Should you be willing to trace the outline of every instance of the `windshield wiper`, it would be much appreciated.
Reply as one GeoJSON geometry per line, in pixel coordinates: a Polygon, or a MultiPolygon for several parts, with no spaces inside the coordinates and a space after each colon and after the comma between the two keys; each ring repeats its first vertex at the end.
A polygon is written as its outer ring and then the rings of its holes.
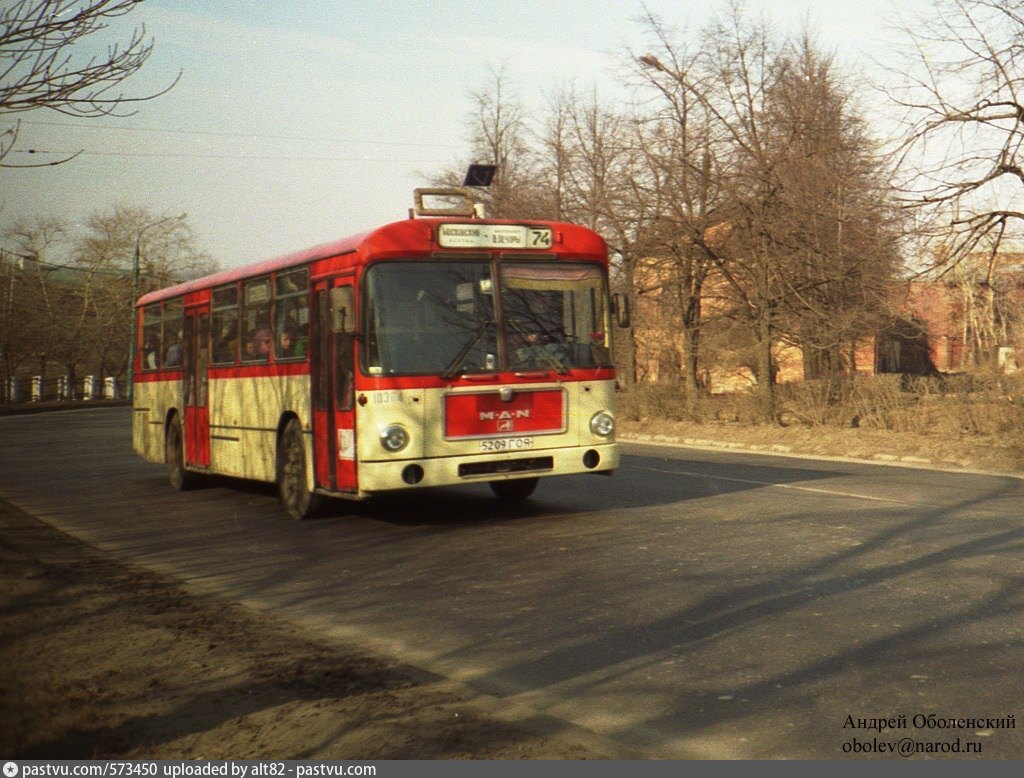
{"type": "Polygon", "coordinates": [[[453,378],[462,371],[462,363],[489,330],[495,327],[495,322],[485,320],[480,323],[473,336],[461,350],[457,354],[441,374],[441,378],[448,379],[453,378]]]}

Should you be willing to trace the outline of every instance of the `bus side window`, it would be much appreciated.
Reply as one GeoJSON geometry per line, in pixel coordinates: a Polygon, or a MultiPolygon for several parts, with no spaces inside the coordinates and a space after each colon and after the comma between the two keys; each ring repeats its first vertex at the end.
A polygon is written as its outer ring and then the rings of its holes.
{"type": "Polygon", "coordinates": [[[161,313],[159,304],[145,307],[143,314],[143,344],[141,354],[141,366],[143,370],[154,370],[158,368],[161,349],[161,313]]]}
{"type": "Polygon", "coordinates": [[[264,362],[268,360],[273,347],[273,334],[270,324],[270,278],[262,278],[244,283],[243,316],[242,360],[250,362],[264,362]]]}
{"type": "Polygon", "coordinates": [[[302,269],[278,275],[275,280],[274,311],[274,327],[275,331],[274,350],[275,360],[284,360],[306,358],[309,348],[308,270],[302,269]]]}
{"type": "Polygon", "coordinates": [[[176,332],[172,330],[166,334],[167,348],[165,354],[164,365],[167,367],[175,367],[181,365],[182,354],[183,348],[180,335],[176,332]]]}
{"type": "Polygon", "coordinates": [[[212,332],[212,364],[234,364],[237,360],[239,348],[239,326],[238,289],[235,284],[213,291],[212,332]]]}
{"type": "Polygon", "coordinates": [[[184,313],[183,302],[180,299],[164,303],[163,318],[163,344],[164,350],[162,363],[164,367],[180,367],[182,363],[182,355],[183,321],[184,313]]]}

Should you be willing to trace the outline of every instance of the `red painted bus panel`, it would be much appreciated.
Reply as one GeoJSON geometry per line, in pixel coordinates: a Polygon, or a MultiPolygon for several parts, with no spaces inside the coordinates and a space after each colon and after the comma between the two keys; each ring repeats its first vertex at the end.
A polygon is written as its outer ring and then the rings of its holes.
{"type": "Polygon", "coordinates": [[[566,429],[565,410],[565,392],[561,390],[513,391],[507,401],[497,392],[462,394],[450,394],[445,397],[445,437],[449,439],[562,432],[566,429]]]}

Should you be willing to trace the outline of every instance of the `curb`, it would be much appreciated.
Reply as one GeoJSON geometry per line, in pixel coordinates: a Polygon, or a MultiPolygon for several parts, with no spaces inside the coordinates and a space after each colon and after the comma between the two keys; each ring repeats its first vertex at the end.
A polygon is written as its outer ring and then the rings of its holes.
{"type": "Polygon", "coordinates": [[[130,400],[82,400],[73,402],[53,402],[31,403],[12,405],[0,405],[0,417],[7,416],[27,415],[50,412],[130,406],[130,400]]]}
{"type": "Polygon", "coordinates": [[[660,446],[722,452],[731,452],[799,459],[852,463],[857,464],[909,468],[952,473],[989,476],[1024,480],[1024,473],[1016,472],[995,471],[964,467],[954,462],[938,461],[916,456],[902,456],[880,453],[873,454],[870,458],[850,455],[831,455],[795,450],[792,446],[780,444],[751,444],[733,441],[722,441],[657,434],[635,434],[618,437],[618,442],[631,444],[660,446]]]}

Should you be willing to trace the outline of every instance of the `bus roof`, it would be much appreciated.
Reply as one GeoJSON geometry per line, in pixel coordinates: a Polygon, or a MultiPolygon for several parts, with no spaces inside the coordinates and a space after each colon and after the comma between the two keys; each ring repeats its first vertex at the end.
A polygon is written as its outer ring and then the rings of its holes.
{"type": "MultiPolygon", "coordinates": [[[[431,251],[437,248],[431,243],[436,225],[447,223],[467,223],[466,218],[420,218],[394,222],[370,231],[357,234],[264,261],[229,269],[145,294],[135,304],[140,306],[202,290],[320,260],[358,251],[366,258],[400,256],[404,253],[431,251]]],[[[598,254],[606,257],[607,248],[603,239],[591,230],[574,224],[533,220],[516,220],[488,219],[484,220],[472,220],[472,224],[503,225],[541,225],[572,236],[573,254],[598,254]]]]}
{"type": "Polygon", "coordinates": [[[246,278],[272,272],[316,260],[336,256],[356,250],[369,232],[322,244],[300,251],[255,263],[228,269],[209,275],[145,294],[135,304],[140,306],[207,288],[219,286],[246,278]]]}

